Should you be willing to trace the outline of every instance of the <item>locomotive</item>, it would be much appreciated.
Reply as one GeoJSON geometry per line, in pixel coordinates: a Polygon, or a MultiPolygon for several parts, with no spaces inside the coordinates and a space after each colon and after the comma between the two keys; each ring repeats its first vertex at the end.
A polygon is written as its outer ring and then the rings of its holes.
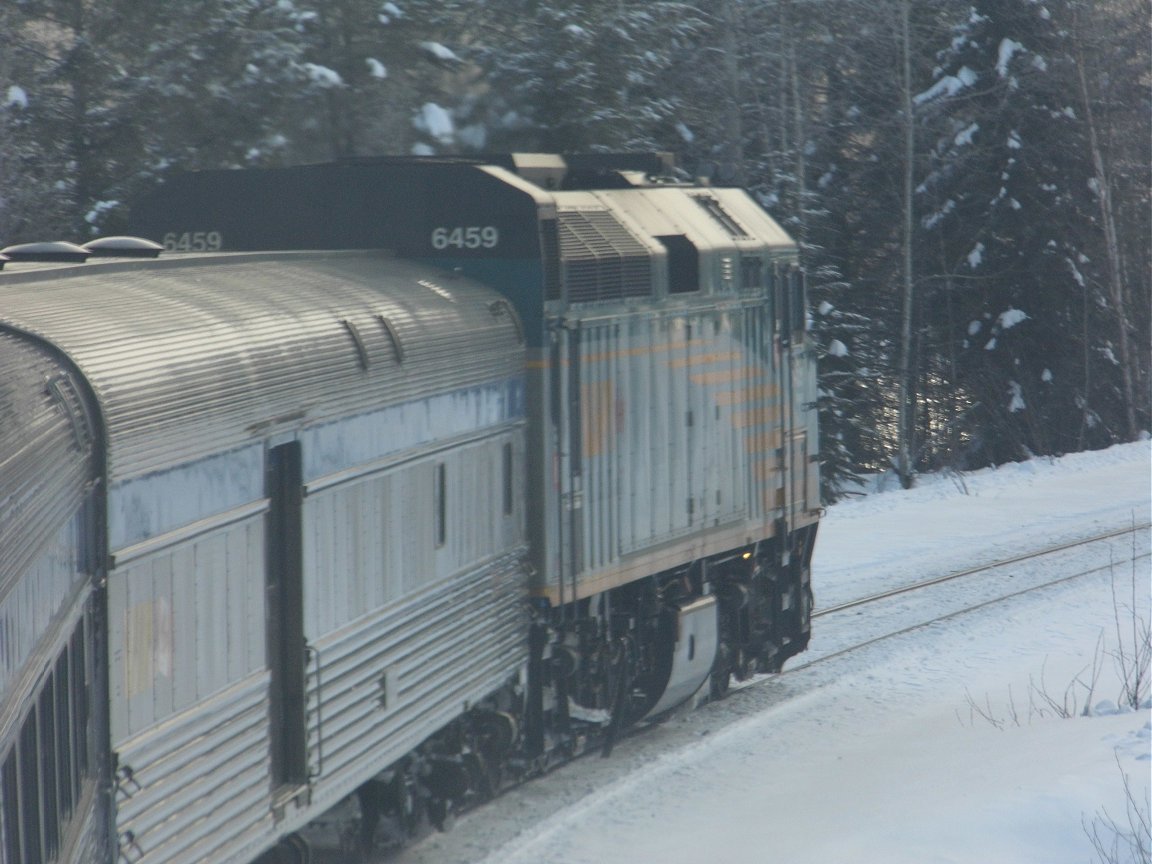
{"type": "Polygon", "coordinates": [[[135,207],[128,235],[75,244],[20,244],[0,253],[0,863],[306,861],[305,828],[357,794],[359,847],[371,846],[379,824],[401,834],[447,825],[455,811],[592,747],[607,753],[622,730],[781,664],[808,645],[812,604],[810,562],[819,519],[815,368],[795,244],[745,191],[688,180],[664,154],[513,154],[480,158],[383,157],[286,168],[209,171],[177,176],[135,207]]]}

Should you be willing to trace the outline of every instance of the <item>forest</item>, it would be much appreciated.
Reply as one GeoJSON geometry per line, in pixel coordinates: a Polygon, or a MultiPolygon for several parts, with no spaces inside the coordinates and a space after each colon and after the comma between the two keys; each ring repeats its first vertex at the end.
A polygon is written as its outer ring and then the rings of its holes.
{"type": "Polygon", "coordinates": [[[746,187],[799,242],[808,278],[811,327],[820,363],[821,454],[826,502],[851,493],[863,472],[892,471],[906,487],[925,470],[960,470],[1135,441],[1150,430],[1152,278],[1152,77],[1150,0],[418,0],[5,0],[0,13],[0,247],[31,240],[83,240],[120,232],[130,202],[175,172],[220,167],[273,166],[384,154],[463,154],[503,151],[670,151],[691,175],[746,187]]]}

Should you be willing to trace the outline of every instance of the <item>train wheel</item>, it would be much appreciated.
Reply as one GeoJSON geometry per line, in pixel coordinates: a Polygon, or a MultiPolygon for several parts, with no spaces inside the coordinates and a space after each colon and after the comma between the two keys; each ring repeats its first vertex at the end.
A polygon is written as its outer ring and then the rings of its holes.
{"type": "Polygon", "coordinates": [[[278,844],[265,852],[256,860],[255,864],[312,864],[311,848],[304,838],[296,834],[290,834],[280,840],[278,844]]]}
{"type": "Polygon", "coordinates": [[[730,650],[727,644],[721,642],[709,681],[710,696],[713,701],[723,698],[729,692],[731,677],[730,650]]]}
{"type": "Polygon", "coordinates": [[[429,821],[438,831],[445,832],[450,831],[455,824],[456,810],[455,804],[451,799],[443,798],[431,798],[428,802],[427,809],[429,821]]]}

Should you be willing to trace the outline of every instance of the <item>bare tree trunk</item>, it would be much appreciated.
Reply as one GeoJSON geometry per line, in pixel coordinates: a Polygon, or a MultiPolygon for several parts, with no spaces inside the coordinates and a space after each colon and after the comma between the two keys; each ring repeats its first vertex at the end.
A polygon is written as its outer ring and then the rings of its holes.
{"type": "Polygon", "coordinates": [[[744,134],[742,116],[742,96],[739,45],[737,39],[737,30],[739,22],[734,0],[722,0],[721,9],[722,32],[721,41],[727,93],[723,114],[724,132],[722,171],[725,180],[740,185],[746,185],[746,174],[744,160],[744,134]]]}
{"type": "Polygon", "coordinates": [[[1098,188],[1096,195],[1105,239],[1108,279],[1108,292],[1116,325],[1119,356],[1119,368],[1124,398],[1125,440],[1135,440],[1138,433],[1135,410],[1135,389],[1132,376],[1137,361],[1132,354],[1129,337],[1128,292],[1121,260],[1121,254],[1112,202],[1110,182],[1098,134],[1097,124],[1088,87],[1082,44],[1077,34],[1076,45],[1076,64],[1079,89],[1085,114],[1095,180],[1098,188]]]}
{"type": "Polygon", "coordinates": [[[915,135],[912,92],[911,65],[910,0],[900,0],[900,15],[902,66],[902,104],[904,132],[903,225],[903,278],[901,336],[899,354],[897,473],[904,488],[913,486],[913,467],[911,463],[912,441],[914,419],[911,371],[913,291],[913,233],[914,229],[913,208],[915,135]]]}
{"type": "Polygon", "coordinates": [[[791,104],[791,119],[793,144],[795,155],[793,187],[795,191],[795,213],[797,221],[796,239],[802,247],[807,238],[807,222],[806,215],[807,207],[805,135],[804,108],[800,96],[800,85],[796,51],[797,39],[793,25],[791,3],[787,0],[781,3],[786,70],[791,104]]]}

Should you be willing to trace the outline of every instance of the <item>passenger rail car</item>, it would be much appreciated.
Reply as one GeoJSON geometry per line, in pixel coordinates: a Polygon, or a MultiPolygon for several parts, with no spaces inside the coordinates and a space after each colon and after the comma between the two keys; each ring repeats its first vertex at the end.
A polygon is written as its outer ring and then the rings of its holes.
{"type": "Polygon", "coordinates": [[[818,521],[814,373],[794,244],[744,192],[682,182],[659,156],[558,157],[520,154],[488,159],[372,159],[276,170],[207,172],[176,178],[136,209],[130,238],[7,248],[0,291],[0,862],[251,862],[263,855],[303,855],[309,825],[357,792],[359,816],[338,830],[363,850],[385,829],[403,835],[592,745],[608,751],[621,729],[758,670],[773,670],[807,645],[811,607],[809,564],[818,521]]]}

